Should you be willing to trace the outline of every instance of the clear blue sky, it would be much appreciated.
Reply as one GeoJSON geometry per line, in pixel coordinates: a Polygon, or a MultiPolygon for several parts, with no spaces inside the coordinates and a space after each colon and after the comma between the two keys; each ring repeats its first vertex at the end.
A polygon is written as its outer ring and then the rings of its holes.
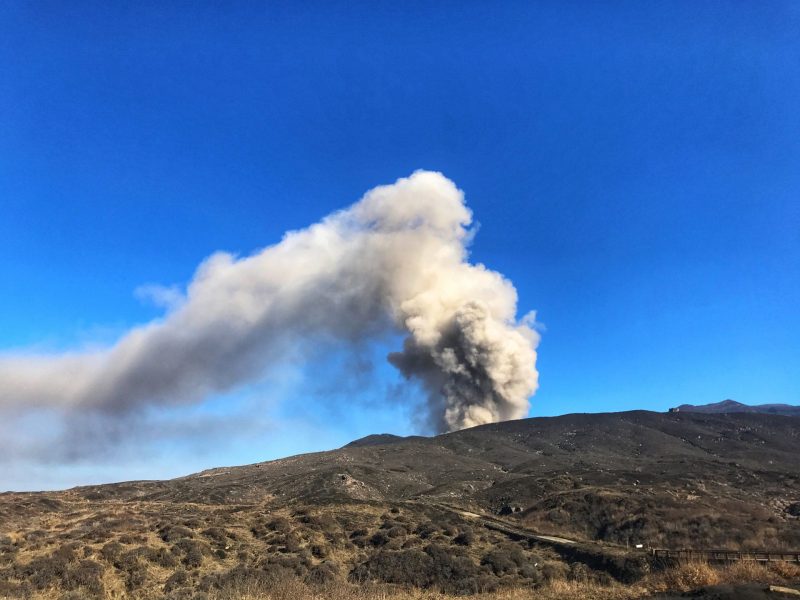
{"type": "MultiPolygon", "coordinates": [[[[545,328],[539,350],[540,390],[533,399],[531,415],[647,409],[733,398],[746,403],[800,402],[800,5],[794,2],[654,2],[229,3],[9,2],[0,5],[0,349],[63,348],[112,340],[128,327],[157,317],[160,311],[137,300],[132,291],[144,283],[185,284],[202,258],[219,249],[246,254],[357,200],[365,190],[423,168],[441,171],[459,185],[480,224],[472,257],[511,278],[519,292],[521,313],[535,309],[545,328]]],[[[408,413],[368,399],[400,381],[391,370],[382,368],[353,411],[320,399],[302,371],[271,387],[272,405],[263,408],[267,431],[239,444],[233,434],[209,452],[197,454],[196,442],[150,439],[148,465],[135,461],[62,463],[56,475],[11,475],[12,484],[49,486],[111,478],[173,475],[215,464],[250,462],[294,452],[330,447],[377,430],[413,433],[408,413]],[[281,395],[301,394],[311,399],[301,411],[281,395]]],[[[200,408],[224,421],[228,405],[222,397],[200,408]]]]}

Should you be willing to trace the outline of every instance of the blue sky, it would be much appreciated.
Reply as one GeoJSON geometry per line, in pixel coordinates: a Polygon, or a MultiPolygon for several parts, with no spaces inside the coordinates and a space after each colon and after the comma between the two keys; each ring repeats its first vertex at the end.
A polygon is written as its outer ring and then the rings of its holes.
{"type": "MultiPolygon", "coordinates": [[[[534,309],[545,328],[539,350],[540,389],[532,400],[531,416],[650,408],[733,399],[748,403],[800,402],[800,115],[800,8],[793,2],[551,2],[333,3],[141,4],[12,2],[0,6],[0,350],[63,349],[111,342],[123,332],[162,313],[133,294],[142,283],[184,284],[200,261],[218,249],[247,254],[356,201],[365,191],[422,168],[441,171],[463,190],[479,224],[471,258],[507,275],[518,289],[520,314],[534,309]]],[[[226,419],[232,412],[256,410],[263,423],[248,435],[224,434],[209,449],[192,436],[145,439],[146,465],[132,451],[113,461],[51,457],[52,465],[18,462],[0,487],[54,487],[89,481],[175,475],[206,466],[247,462],[330,447],[378,430],[412,434],[417,428],[399,376],[382,362],[390,341],[369,351],[377,360],[374,374],[341,393],[325,389],[325,374],[339,369],[335,360],[301,369],[190,410],[179,419],[226,419]]]]}

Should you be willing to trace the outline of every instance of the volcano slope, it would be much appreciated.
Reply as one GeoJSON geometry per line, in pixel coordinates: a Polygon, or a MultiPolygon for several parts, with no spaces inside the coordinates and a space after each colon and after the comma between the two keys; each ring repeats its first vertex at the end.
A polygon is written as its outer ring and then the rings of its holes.
{"type": "Polygon", "coordinates": [[[341,449],[239,467],[214,469],[168,481],[142,481],[77,488],[62,492],[0,494],[0,597],[25,597],[37,590],[74,590],[82,596],[191,597],[278,570],[316,584],[337,580],[388,582],[466,594],[506,586],[534,586],[555,578],[586,580],[632,579],[644,573],[643,552],[631,559],[625,547],[764,549],[775,551],[800,549],[800,418],[762,414],[657,413],[638,411],[529,419],[488,425],[430,438],[377,435],[355,441],[341,449]],[[510,526],[568,539],[575,543],[540,544],[487,525],[491,514],[510,526]],[[595,560],[596,553],[571,548],[600,548],[623,559],[614,563],[595,560]]]}

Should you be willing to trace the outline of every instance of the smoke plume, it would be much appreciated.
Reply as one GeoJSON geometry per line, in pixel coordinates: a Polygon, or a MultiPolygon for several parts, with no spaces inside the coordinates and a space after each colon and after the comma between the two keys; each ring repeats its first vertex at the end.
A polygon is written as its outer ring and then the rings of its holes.
{"type": "Polygon", "coordinates": [[[471,215],[456,185],[439,173],[420,171],[391,185],[376,187],[353,205],[303,230],[290,232],[278,243],[242,259],[221,251],[204,260],[182,294],[172,289],[145,288],[143,293],[167,307],[163,318],[133,329],[108,348],[47,355],[10,354],[0,357],[0,407],[7,410],[46,409],[123,415],[145,407],[196,403],[215,393],[226,392],[262,376],[266,368],[307,347],[327,343],[350,344],[397,331],[405,336],[403,347],[387,358],[407,378],[421,382],[428,395],[429,421],[438,432],[525,416],[537,383],[535,365],[538,336],[524,320],[516,320],[516,292],[511,283],[496,272],[468,261],[471,215]]]}

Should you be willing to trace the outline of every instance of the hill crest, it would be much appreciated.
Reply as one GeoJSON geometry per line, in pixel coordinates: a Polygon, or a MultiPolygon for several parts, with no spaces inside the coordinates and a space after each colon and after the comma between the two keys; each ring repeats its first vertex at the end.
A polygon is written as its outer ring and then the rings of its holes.
{"type": "Polygon", "coordinates": [[[773,404],[751,405],[744,404],[731,399],[727,399],[720,402],[703,405],[695,405],[685,404],[678,406],[676,410],[682,412],[690,412],[716,414],[729,413],[760,413],[791,416],[800,416],[800,406],[796,406],[785,404],[773,404]]]}

